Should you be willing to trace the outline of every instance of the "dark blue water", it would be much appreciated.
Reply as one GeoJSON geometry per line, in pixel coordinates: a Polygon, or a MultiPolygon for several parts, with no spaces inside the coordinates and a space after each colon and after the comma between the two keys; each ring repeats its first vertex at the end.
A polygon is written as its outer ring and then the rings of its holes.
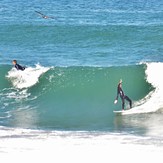
{"type": "Polygon", "coordinates": [[[22,1],[18,1],[2,0],[0,3],[0,32],[1,36],[0,43],[1,44],[0,48],[1,64],[11,64],[11,59],[16,59],[26,65],[32,65],[39,63],[48,66],[108,66],[117,65],[115,66],[134,64],[147,61],[162,61],[163,27],[163,13],[162,11],[163,5],[162,1],[157,0],[143,1],[123,1],[113,0],[108,2],[103,0],[90,1],[54,1],[50,0],[46,1],[41,1],[35,0],[30,2],[22,1]],[[44,19],[37,13],[34,11],[38,11],[50,17],[54,17],[56,19],[44,19]]]}

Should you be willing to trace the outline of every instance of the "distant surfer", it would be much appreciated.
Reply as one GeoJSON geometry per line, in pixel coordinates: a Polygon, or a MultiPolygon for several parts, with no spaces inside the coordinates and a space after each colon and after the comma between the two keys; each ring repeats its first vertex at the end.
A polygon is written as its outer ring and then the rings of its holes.
{"type": "Polygon", "coordinates": [[[45,15],[38,11],[34,11],[43,18],[46,19],[56,19],[53,17],[45,15]]]}
{"type": "Polygon", "coordinates": [[[117,96],[114,102],[115,105],[118,101],[118,97],[119,95],[122,101],[122,110],[124,110],[125,102],[126,99],[129,103],[131,109],[132,107],[132,102],[130,98],[124,94],[123,90],[122,89],[122,79],[120,79],[120,80],[117,87],[117,96]]]}
{"type": "Polygon", "coordinates": [[[22,66],[17,63],[17,60],[13,60],[12,62],[15,68],[18,70],[24,71],[25,69],[26,68],[22,66]]]}

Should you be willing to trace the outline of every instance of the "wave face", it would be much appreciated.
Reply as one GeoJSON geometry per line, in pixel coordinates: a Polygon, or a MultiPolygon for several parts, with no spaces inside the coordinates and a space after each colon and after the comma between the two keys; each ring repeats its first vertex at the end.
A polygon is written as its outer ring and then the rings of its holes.
{"type": "MultiPolygon", "coordinates": [[[[6,74],[6,77],[2,77],[1,82],[5,85],[1,86],[0,94],[1,98],[0,107],[0,119],[1,117],[0,125],[19,127],[41,128],[64,129],[76,129],[80,130],[87,129],[85,130],[95,129],[99,130],[108,129],[112,129],[114,126],[113,121],[114,117],[113,110],[121,110],[121,100],[115,106],[113,102],[116,96],[117,90],[117,83],[121,77],[123,80],[123,87],[124,91],[133,101],[134,105],[138,105],[143,100],[143,106],[150,101],[156,95],[152,94],[149,98],[145,98],[152,92],[157,93],[160,88],[157,84],[161,84],[158,80],[152,81],[149,79],[153,78],[153,65],[156,69],[162,67],[162,63],[145,64],[129,66],[115,67],[58,67],[52,68],[39,66],[27,68],[27,71],[21,72],[16,71],[7,66],[1,66],[2,74],[6,74]],[[18,81],[14,78],[18,77],[18,81]]],[[[126,108],[129,106],[126,102],[126,108]]]]}

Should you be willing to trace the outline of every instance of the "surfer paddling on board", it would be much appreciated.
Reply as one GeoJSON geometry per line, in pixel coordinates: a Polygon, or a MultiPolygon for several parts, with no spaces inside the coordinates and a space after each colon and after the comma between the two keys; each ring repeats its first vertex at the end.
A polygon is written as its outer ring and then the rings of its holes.
{"type": "Polygon", "coordinates": [[[122,110],[124,110],[125,102],[126,99],[129,103],[131,109],[132,107],[132,102],[130,98],[124,94],[123,90],[122,89],[122,79],[120,79],[120,80],[117,87],[117,96],[114,102],[115,105],[118,101],[118,97],[119,95],[122,101],[122,110]]]}
{"type": "Polygon", "coordinates": [[[15,68],[18,70],[24,71],[25,69],[26,68],[18,64],[16,60],[13,60],[12,62],[15,68]]]}

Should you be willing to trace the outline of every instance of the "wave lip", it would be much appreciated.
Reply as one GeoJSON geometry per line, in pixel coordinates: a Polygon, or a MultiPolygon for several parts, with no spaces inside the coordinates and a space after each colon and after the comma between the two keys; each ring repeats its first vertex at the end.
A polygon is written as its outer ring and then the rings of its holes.
{"type": "Polygon", "coordinates": [[[28,88],[34,85],[39,82],[39,77],[50,69],[49,67],[44,67],[38,64],[37,63],[36,67],[29,67],[27,68],[23,71],[18,71],[14,68],[11,69],[6,76],[11,82],[14,87],[17,88],[21,89],[26,88],[28,88]]]}
{"type": "Polygon", "coordinates": [[[149,93],[146,97],[141,100],[136,103],[134,104],[137,106],[132,109],[122,113],[123,115],[127,114],[131,114],[144,113],[156,112],[161,109],[163,108],[163,100],[162,96],[163,88],[163,80],[162,75],[163,63],[161,62],[153,62],[149,63],[146,63],[147,68],[146,69],[145,74],[146,72],[146,81],[152,85],[154,89],[153,91],[149,93]]]}

